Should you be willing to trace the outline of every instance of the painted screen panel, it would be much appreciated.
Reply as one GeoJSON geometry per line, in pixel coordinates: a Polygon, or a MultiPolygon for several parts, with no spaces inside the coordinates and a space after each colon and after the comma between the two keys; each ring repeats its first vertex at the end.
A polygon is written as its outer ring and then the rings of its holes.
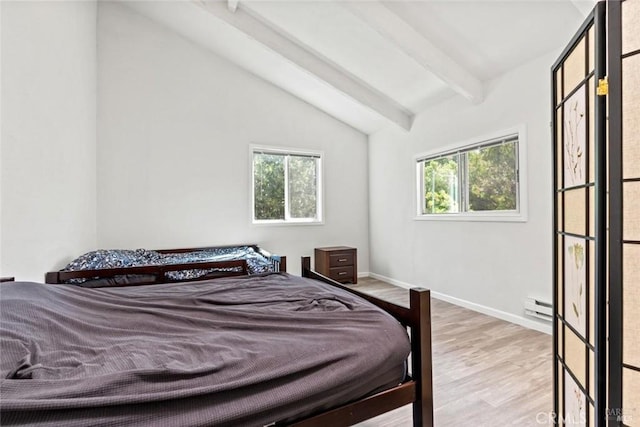
{"type": "MultiPolygon", "coordinates": [[[[595,152],[595,77],[590,77],[588,84],[588,97],[589,111],[588,109],[589,124],[588,129],[589,149],[589,153],[594,154],[595,152]]],[[[595,182],[595,155],[589,155],[589,182],[595,182]]]]}
{"type": "MultiPolygon", "coordinates": [[[[590,240],[589,245],[589,313],[594,314],[595,312],[595,267],[595,242],[590,240]]],[[[589,315],[589,342],[591,345],[595,345],[595,315],[589,315]]]]}
{"type": "MultiPolygon", "coordinates": [[[[557,250],[557,263],[558,267],[556,281],[557,303],[556,310],[557,314],[564,316],[564,309],[563,311],[564,303],[563,304],[564,297],[564,280],[563,276],[564,274],[562,266],[563,266],[563,255],[564,251],[560,249],[564,247],[564,236],[560,235],[557,238],[557,248],[560,250],[557,250]]],[[[563,341],[559,339],[558,344],[560,348],[563,341]]]]}
{"type": "Polygon", "coordinates": [[[557,230],[560,231],[564,231],[563,212],[563,204],[564,206],[563,197],[563,193],[559,193],[556,195],[557,201],[557,210],[556,214],[557,218],[557,230]]]}
{"type": "Polygon", "coordinates": [[[555,164],[556,171],[557,189],[560,189],[564,187],[563,176],[563,169],[564,171],[563,162],[563,138],[562,140],[563,128],[562,123],[563,107],[559,107],[556,111],[556,166],[555,164]]]}
{"type": "Polygon", "coordinates": [[[623,406],[622,413],[618,415],[627,427],[640,427],[640,372],[626,368],[623,368],[623,377],[622,381],[623,393],[623,406]]]}
{"type": "Polygon", "coordinates": [[[595,196],[595,188],[596,187],[592,186],[588,188],[589,199],[588,206],[589,216],[588,220],[589,224],[589,230],[588,235],[591,237],[595,237],[595,209],[594,209],[596,201],[595,196]]]}
{"type": "Polygon", "coordinates": [[[638,50],[640,50],[640,31],[637,30],[640,28],[640,2],[637,0],[627,0],[622,5],[622,53],[624,54],[638,50]]]}
{"type": "Polygon", "coordinates": [[[588,73],[593,72],[595,68],[595,38],[594,29],[592,25],[588,32],[588,56],[589,54],[588,63],[588,73]]]}
{"type": "Polygon", "coordinates": [[[584,188],[580,188],[576,189],[570,190],[564,192],[564,216],[565,220],[564,231],[582,236],[586,234],[586,194],[584,188]]]}
{"type": "Polygon", "coordinates": [[[590,350],[588,350],[589,356],[589,368],[588,366],[589,374],[589,395],[593,398],[595,398],[595,356],[594,351],[590,350]]]}
{"type": "Polygon", "coordinates": [[[565,102],[563,123],[564,133],[563,153],[564,157],[564,183],[565,187],[571,187],[585,184],[587,171],[586,168],[587,135],[586,100],[586,90],[584,84],[565,102]]]}
{"type": "MultiPolygon", "coordinates": [[[[632,366],[640,367],[640,245],[634,244],[623,244],[623,323],[624,327],[623,334],[623,363],[632,366]]],[[[637,403],[640,407],[640,398],[637,403]]]]}
{"type": "Polygon", "coordinates": [[[556,91],[556,106],[558,106],[561,102],[563,98],[562,84],[562,80],[563,68],[559,66],[558,71],[557,69],[555,73],[556,91]]]}
{"type": "Polygon", "coordinates": [[[584,393],[567,371],[565,374],[565,397],[564,401],[565,413],[564,419],[565,425],[578,426],[586,426],[587,401],[584,393]]]}
{"type": "Polygon", "coordinates": [[[564,381],[563,368],[561,363],[557,363],[557,371],[562,374],[558,375],[557,388],[555,392],[557,399],[558,409],[557,407],[558,414],[563,415],[564,413],[564,381]]]}
{"type": "MultiPolygon", "coordinates": [[[[622,85],[623,89],[623,126],[622,130],[623,134],[623,178],[640,178],[640,108],[637,108],[640,104],[640,55],[637,54],[626,58],[622,62],[622,72],[624,77],[622,85]]],[[[628,1],[623,4],[630,3],[628,1]]],[[[636,32],[640,33],[640,29],[636,32]]]]}
{"type": "Polygon", "coordinates": [[[586,321],[587,315],[586,298],[587,286],[586,258],[587,254],[586,247],[586,241],[572,236],[565,236],[564,255],[564,266],[565,270],[564,279],[564,303],[565,321],[573,327],[582,337],[586,337],[586,321]]]}
{"type": "Polygon", "coordinates": [[[623,183],[623,236],[625,240],[636,241],[640,241],[640,181],[631,181],[623,183]]]}
{"type": "Polygon", "coordinates": [[[564,332],[565,348],[565,361],[566,365],[583,388],[586,388],[586,347],[580,338],[569,328],[565,328],[564,332]]]}
{"type": "Polygon", "coordinates": [[[586,76],[586,40],[583,38],[574,49],[565,62],[563,67],[564,89],[564,98],[575,89],[586,76]]]}

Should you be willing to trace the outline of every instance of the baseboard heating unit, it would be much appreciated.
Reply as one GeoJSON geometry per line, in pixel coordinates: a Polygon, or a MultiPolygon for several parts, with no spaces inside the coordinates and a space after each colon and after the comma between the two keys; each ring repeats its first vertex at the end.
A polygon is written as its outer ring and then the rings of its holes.
{"type": "Polygon", "coordinates": [[[553,318],[553,307],[551,303],[535,298],[529,297],[525,301],[525,314],[547,321],[551,322],[553,318]]]}

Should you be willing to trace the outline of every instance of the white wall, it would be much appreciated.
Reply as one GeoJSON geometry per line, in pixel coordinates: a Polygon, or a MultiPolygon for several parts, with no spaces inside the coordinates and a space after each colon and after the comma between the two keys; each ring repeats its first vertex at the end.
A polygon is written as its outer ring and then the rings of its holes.
{"type": "Polygon", "coordinates": [[[345,244],[359,248],[359,271],[368,271],[368,215],[367,140],[366,136],[140,15],[120,4],[103,2],[99,4],[98,37],[98,242],[100,247],[155,248],[257,242],[270,251],[289,256],[289,271],[299,272],[299,256],[312,255],[314,246],[345,244]],[[249,143],[305,148],[324,151],[325,181],[325,224],[305,226],[255,226],[251,224],[249,143]]]}
{"type": "Polygon", "coordinates": [[[2,91],[2,54],[2,18],[3,2],[0,1],[0,278],[2,273],[2,261],[3,257],[2,252],[2,242],[3,238],[2,225],[2,211],[3,213],[2,204],[2,187],[2,175],[3,177],[2,168],[2,138],[2,125],[3,121],[2,116],[2,91]]]}
{"type": "Polygon", "coordinates": [[[536,296],[551,301],[552,289],[551,239],[552,233],[550,102],[550,85],[549,70],[556,57],[554,53],[530,62],[489,83],[485,101],[479,105],[472,105],[458,96],[418,115],[410,134],[389,129],[370,136],[370,227],[371,271],[408,284],[424,286],[440,293],[501,312],[516,322],[524,315],[523,304],[526,296],[536,296]],[[417,154],[521,125],[527,125],[528,153],[529,220],[523,223],[415,221],[415,166],[413,157],[417,154]]]}
{"type": "Polygon", "coordinates": [[[19,279],[43,281],[44,272],[59,268],[75,256],[96,245],[96,189],[95,172],[96,126],[96,3],[91,1],[23,2],[3,1],[1,26],[2,86],[1,175],[0,198],[1,203],[0,274],[15,276],[19,279]]]}

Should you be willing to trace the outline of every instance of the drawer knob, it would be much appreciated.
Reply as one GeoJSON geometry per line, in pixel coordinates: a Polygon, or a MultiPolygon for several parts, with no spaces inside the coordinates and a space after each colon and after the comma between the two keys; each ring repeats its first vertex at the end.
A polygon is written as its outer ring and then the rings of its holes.
{"type": "Polygon", "coordinates": [[[345,258],[340,258],[342,259],[338,259],[338,262],[345,262],[348,260],[345,258]]]}
{"type": "Polygon", "coordinates": [[[345,275],[348,273],[346,272],[340,272],[339,275],[345,275]]]}

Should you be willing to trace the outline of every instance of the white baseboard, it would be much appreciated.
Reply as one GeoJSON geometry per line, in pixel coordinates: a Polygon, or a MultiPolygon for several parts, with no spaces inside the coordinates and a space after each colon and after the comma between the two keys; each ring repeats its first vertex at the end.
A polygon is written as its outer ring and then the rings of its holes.
{"type": "Polygon", "coordinates": [[[387,277],[376,273],[369,273],[369,277],[390,283],[397,286],[402,287],[406,289],[409,289],[417,287],[417,286],[411,284],[387,277]]]}
{"type": "Polygon", "coordinates": [[[370,272],[358,272],[357,275],[358,278],[361,278],[372,277],[370,272]]]}
{"type": "MultiPolygon", "coordinates": [[[[437,299],[475,311],[484,314],[522,326],[531,329],[551,335],[552,333],[552,325],[542,323],[537,321],[482,305],[434,291],[431,291],[431,296],[437,299]]],[[[369,273],[369,277],[384,281],[406,289],[410,289],[417,286],[374,273],[369,273]]]]}

